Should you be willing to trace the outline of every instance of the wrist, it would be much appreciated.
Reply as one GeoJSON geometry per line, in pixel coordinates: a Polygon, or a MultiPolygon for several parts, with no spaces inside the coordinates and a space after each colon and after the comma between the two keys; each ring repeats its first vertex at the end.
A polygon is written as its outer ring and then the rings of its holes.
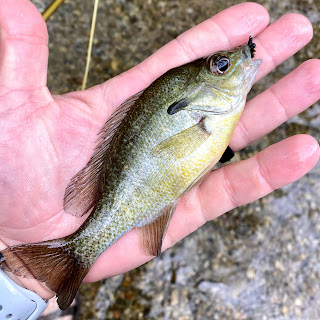
{"type": "Polygon", "coordinates": [[[44,300],[38,295],[32,291],[26,289],[18,285],[7,276],[6,273],[0,270],[0,290],[1,312],[1,319],[24,319],[35,320],[39,318],[39,317],[48,306],[48,300],[44,300]]]}
{"type": "MultiPolygon", "coordinates": [[[[18,276],[17,276],[10,272],[3,270],[6,275],[14,282],[21,287],[34,292],[39,295],[42,299],[46,300],[51,298],[55,296],[55,292],[54,292],[47,287],[46,287],[44,283],[42,283],[35,279],[31,279],[18,276]]],[[[4,241],[0,240],[0,251],[8,247],[8,246],[4,241]]]]}

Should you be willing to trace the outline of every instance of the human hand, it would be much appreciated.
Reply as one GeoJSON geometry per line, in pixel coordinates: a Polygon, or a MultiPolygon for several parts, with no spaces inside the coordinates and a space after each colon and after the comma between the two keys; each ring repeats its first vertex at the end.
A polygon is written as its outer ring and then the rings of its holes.
{"type": "MultiPolygon", "coordinates": [[[[46,86],[47,61],[48,55],[46,26],[37,10],[28,0],[0,1],[0,125],[1,130],[0,157],[0,236],[3,248],[9,245],[34,242],[66,236],[76,230],[85,221],[66,214],[62,209],[64,191],[71,178],[87,163],[93,151],[99,130],[115,108],[132,95],[144,88],[169,69],[222,49],[229,49],[246,42],[251,33],[257,46],[257,57],[263,60],[257,77],[258,81],[276,66],[304,46],[312,37],[312,26],[303,16],[295,14],[286,15],[268,27],[269,18],[264,8],[254,3],[241,4],[224,11],[185,33],[165,46],[139,65],[99,86],[83,91],[52,97],[46,86]]],[[[299,135],[285,140],[244,161],[232,164],[212,172],[202,184],[181,199],[169,227],[163,246],[167,248],[206,222],[237,206],[253,201],[299,178],[311,169],[319,159],[319,148],[317,142],[309,136],[299,135]]],[[[272,87],[247,103],[243,116],[235,131],[230,145],[233,150],[239,150],[272,130],[319,99],[320,61],[309,60],[272,87]]],[[[124,272],[140,265],[150,259],[139,250],[137,231],[133,230],[118,241],[100,257],[87,276],[86,281],[93,281],[124,272]]],[[[21,279],[22,284],[46,298],[54,295],[33,280],[21,279]]]]}

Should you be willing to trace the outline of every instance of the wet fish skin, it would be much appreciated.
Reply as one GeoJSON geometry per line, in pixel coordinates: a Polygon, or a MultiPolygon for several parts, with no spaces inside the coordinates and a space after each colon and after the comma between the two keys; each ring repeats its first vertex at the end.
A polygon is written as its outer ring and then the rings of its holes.
{"type": "Polygon", "coordinates": [[[217,162],[227,147],[245,104],[246,96],[251,87],[261,61],[251,59],[251,48],[247,44],[233,50],[219,52],[206,59],[200,59],[169,71],[154,82],[144,91],[123,104],[102,129],[100,144],[88,165],[73,178],[66,191],[65,206],[67,212],[81,216],[93,207],[92,213],[83,225],[73,234],[64,238],[30,245],[13,246],[2,251],[0,258],[1,267],[18,275],[37,278],[57,293],[59,306],[63,309],[69,306],[82,280],[98,257],[119,238],[134,227],[140,228],[142,249],[148,254],[157,255],[161,250],[161,243],[177,202],[188,190],[201,181],[217,162]],[[224,56],[229,62],[229,69],[220,75],[216,65],[224,56]]]}
{"type": "MultiPolygon", "coordinates": [[[[154,82],[140,97],[132,107],[120,126],[108,150],[108,157],[104,164],[104,181],[101,186],[102,190],[102,195],[94,211],[81,230],[70,238],[77,254],[83,259],[91,251],[87,264],[91,264],[103,251],[134,226],[141,226],[156,219],[165,207],[174,205],[181,196],[208,167],[212,167],[220,158],[228,144],[245,102],[245,98],[248,88],[244,88],[246,73],[242,72],[241,64],[243,53],[240,49],[230,52],[222,52],[218,54],[230,57],[231,66],[230,73],[219,76],[213,76],[203,59],[177,68],[169,72],[154,82]],[[193,126],[197,126],[201,118],[204,126],[197,129],[205,137],[206,142],[192,147],[198,152],[190,154],[185,157],[162,153],[155,155],[153,150],[170,138],[193,126]],[[166,110],[173,102],[185,97],[190,102],[185,111],[169,116],[166,110]],[[228,111],[233,103],[235,110],[225,116],[209,115],[213,111],[222,113],[228,111]],[[226,91],[230,91],[228,97],[226,91]]],[[[189,145],[193,142],[180,140],[179,143],[189,145]]],[[[174,144],[173,149],[179,149],[174,144]]]]}

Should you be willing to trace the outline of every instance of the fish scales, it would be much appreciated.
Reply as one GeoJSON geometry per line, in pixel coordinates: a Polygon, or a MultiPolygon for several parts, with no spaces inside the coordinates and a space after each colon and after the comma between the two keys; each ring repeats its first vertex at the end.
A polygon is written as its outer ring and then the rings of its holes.
{"type": "MultiPolygon", "coordinates": [[[[178,114],[174,119],[168,116],[166,106],[175,100],[171,98],[179,95],[194,75],[190,75],[190,69],[187,65],[173,70],[174,76],[169,72],[166,77],[160,79],[160,84],[156,81],[139,101],[133,107],[120,126],[118,134],[110,148],[110,156],[107,165],[103,196],[98,204],[101,208],[97,209],[83,227],[82,233],[76,235],[71,241],[75,242],[76,252],[81,256],[92,247],[96,248],[94,255],[98,256],[121,236],[145,219],[153,220],[163,207],[169,204],[183,192],[185,185],[189,185],[199,173],[203,171],[200,164],[195,161],[186,168],[172,164],[167,167],[164,166],[162,160],[145,151],[145,145],[151,150],[162,141],[196,124],[197,120],[189,114],[178,114]],[[157,92],[152,88],[161,85],[161,90],[157,92]],[[90,230],[96,230],[93,238],[90,230]],[[186,68],[189,72],[183,72],[186,68]],[[161,179],[165,175],[167,179],[161,179]],[[110,217],[106,221],[105,216],[110,217]],[[164,174],[159,174],[162,170],[164,174]]],[[[194,73],[200,72],[195,68],[194,73]]],[[[210,155],[208,160],[212,162],[210,155]]]]}
{"type": "Polygon", "coordinates": [[[232,50],[218,52],[207,58],[197,60],[169,71],[154,82],[142,92],[130,98],[116,110],[101,130],[100,142],[94,154],[88,163],[71,181],[66,190],[65,199],[65,211],[80,217],[91,210],[91,213],[83,225],[74,233],[63,238],[32,244],[13,246],[1,251],[0,260],[0,267],[19,276],[33,277],[46,284],[49,288],[57,293],[58,303],[61,309],[68,308],[81,282],[99,256],[116,241],[135,226],[139,229],[142,250],[149,255],[158,255],[161,251],[162,241],[178,200],[189,190],[202,180],[219,160],[226,149],[243,110],[247,94],[252,85],[261,61],[253,59],[255,45],[250,38],[248,43],[232,50]]]}
{"type": "MultiPolygon", "coordinates": [[[[110,157],[110,174],[106,176],[106,184],[101,202],[102,209],[95,210],[92,219],[89,219],[84,232],[78,235],[76,239],[80,238],[81,246],[76,244],[77,250],[85,252],[91,247],[96,247],[95,254],[98,256],[120,236],[141,223],[145,219],[153,220],[163,207],[171,203],[173,199],[177,199],[194,180],[200,174],[215,160],[217,161],[228,144],[225,138],[237,119],[236,117],[230,124],[230,119],[226,119],[219,127],[213,123],[215,134],[202,146],[197,155],[190,155],[178,163],[174,162],[163,164],[162,159],[155,158],[152,154],[146,153],[145,146],[151,150],[163,140],[196,124],[197,120],[189,114],[178,114],[180,126],[176,126],[177,118],[168,117],[166,106],[170,103],[170,98],[163,99],[160,104],[157,96],[146,97],[148,110],[142,113],[145,108],[145,104],[143,98],[136,104],[119,129],[119,134],[112,147],[112,153],[115,157],[110,157]],[[96,230],[96,236],[92,237],[88,230],[96,230]],[[112,218],[105,221],[104,214],[112,218]]],[[[170,94],[170,89],[175,84],[164,80],[163,90],[170,94]]],[[[185,77],[178,82],[183,89],[186,85],[189,79],[185,77]]],[[[171,78],[171,73],[167,76],[171,78]]]]}

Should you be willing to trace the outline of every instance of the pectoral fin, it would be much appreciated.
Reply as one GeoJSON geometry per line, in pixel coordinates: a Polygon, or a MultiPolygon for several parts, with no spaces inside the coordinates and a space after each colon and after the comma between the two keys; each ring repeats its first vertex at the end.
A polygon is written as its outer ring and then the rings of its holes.
{"type": "Polygon", "coordinates": [[[161,252],[162,243],[170,221],[176,206],[176,204],[169,206],[165,207],[160,216],[155,220],[149,224],[139,227],[140,235],[140,245],[142,249],[146,254],[154,256],[160,256],[161,252]]]}
{"type": "Polygon", "coordinates": [[[224,163],[229,161],[233,158],[235,154],[232,149],[228,146],[221,157],[219,161],[220,163],[224,163]]]}
{"type": "Polygon", "coordinates": [[[165,140],[158,145],[151,151],[154,156],[163,156],[166,158],[170,158],[179,159],[187,156],[194,152],[198,148],[207,140],[210,135],[210,133],[206,131],[202,119],[199,123],[187,129],[180,132],[165,140]]]}

